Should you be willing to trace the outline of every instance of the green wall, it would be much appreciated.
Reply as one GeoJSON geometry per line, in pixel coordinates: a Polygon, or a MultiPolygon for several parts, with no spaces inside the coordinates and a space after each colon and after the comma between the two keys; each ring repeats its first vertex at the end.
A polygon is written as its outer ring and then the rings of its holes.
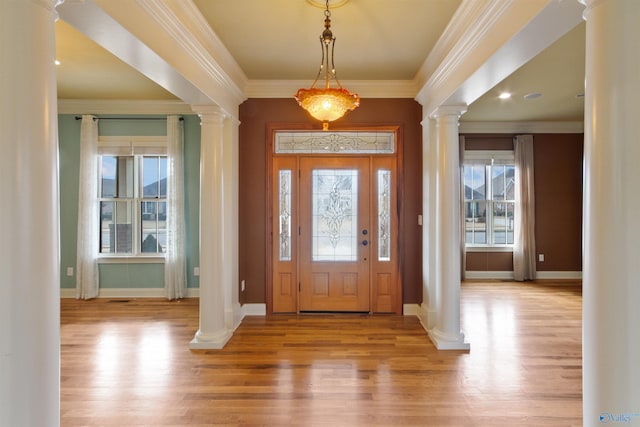
{"type": "MultiPolygon", "coordinates": [[[[75,288],[76,243],[77,239],[78,209],[78,191],[80,135],[81,121],[75,119],[76,115],[58,115],[59,136],[60,238],[61,288],[75,288]],[[67,276],[67,267],[74,267],[74,276],[67,276]]],[[[200,147],[200,119],[195,115],[185,115],[184,120],[184,170],[186,237],[187,276],[188,288],[199,288],[199,278],[193,275],[194,267],[200,266],[199,253],[199,179],[200,147]]],[[[128,262],[120,263],[100,264],[100,288],[164,288],[164,264],[155,264],[128,262]]],[[[162,120],[104,120],[99,123],[99,134],[106,136],[166,136],[166,122],[162,120]]],[[[129,116],[139,118],[152,116],[129,116]]]]}

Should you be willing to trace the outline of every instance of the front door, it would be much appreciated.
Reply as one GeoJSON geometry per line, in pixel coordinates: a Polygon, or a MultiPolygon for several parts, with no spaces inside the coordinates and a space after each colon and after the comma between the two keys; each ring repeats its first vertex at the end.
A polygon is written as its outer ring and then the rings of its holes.
{"type": "Polygon", "coordinates": [[[356,153],[350,155],[298,154],[290,152],[275,154],[271,157],[270,183],[271,225],[269,303],[271,313],[337,312],[402,313],[401,284],[399,274],[398,234],[397,159],[396,154],[356,153]]]}
{"type": "Polygon", "coordinates": [[[347,311],[370,312],[370,295],[369,266],[370,250],[369,239],[370,217],[369,158],[338,157],[334,158],[300,158],[299,237],[299,278],[300,282],[299,311],[347,311]]]}

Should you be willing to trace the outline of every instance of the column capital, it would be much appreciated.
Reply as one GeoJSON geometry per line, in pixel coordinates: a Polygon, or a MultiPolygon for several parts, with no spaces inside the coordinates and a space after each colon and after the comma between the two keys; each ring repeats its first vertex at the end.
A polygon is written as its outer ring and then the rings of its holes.
{"type": "Polygon", "coordinates": [[[191,107],[194,112],[201,118],[201,122],[216,123],[220,123],[229,116],[222,108],[216,105],[212,104],[204,104],[200,105],[192,105],[191,107]]]}
{"type": "Polygon", "coordinates": [[[464,114],[467,110],[467,105],[463,104],[458,104],[456,105],[442,105],[437,108],[430,116],[432,118],[437,119],[445,117],[454,117],[457,119],[464,114]]]}
{"type": "Polygon", "coordinates": [[[64,0],[31,0],[32,3],[36,5],[44,7],[47,11],[55,12],[55,8],[64,2],[64,0]]]}
{"type": "Polygon", "coordinates": [[[582,15],[585,20],[587,20],[589,13],[596,7],[601,4],[609,0],[578,0],[581,4],[585,5],[585,8],[582,15]]]}

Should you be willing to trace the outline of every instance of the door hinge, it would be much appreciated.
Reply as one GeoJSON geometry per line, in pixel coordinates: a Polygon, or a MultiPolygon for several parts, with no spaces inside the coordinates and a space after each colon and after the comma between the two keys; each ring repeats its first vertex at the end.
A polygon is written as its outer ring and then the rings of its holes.
{"type": "Polygon", "coordinates": [[[301,282],[299,282],[298,291],[301,292],[301,282]]]}
{"type": "Polygon", "coordinates": [[[301,228],[299,225],[298,230],[298,234],[301,235],[301,228]]]}

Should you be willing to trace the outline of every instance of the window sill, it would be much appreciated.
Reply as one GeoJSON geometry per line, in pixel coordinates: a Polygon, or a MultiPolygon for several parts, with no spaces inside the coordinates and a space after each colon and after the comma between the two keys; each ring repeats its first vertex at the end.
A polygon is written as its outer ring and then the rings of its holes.
{"type": "Polygon", "coordinates": [[[165,256],[121,256],[115,255],[113,256],[98,256],[98,264],[165,264],[165,256]]]}
{"type": "Polygon", "coordinates": [[[514,247],[512,246],[466,246],[465,248],[466,252],[512,252],[514,251],[514,247]]]}

